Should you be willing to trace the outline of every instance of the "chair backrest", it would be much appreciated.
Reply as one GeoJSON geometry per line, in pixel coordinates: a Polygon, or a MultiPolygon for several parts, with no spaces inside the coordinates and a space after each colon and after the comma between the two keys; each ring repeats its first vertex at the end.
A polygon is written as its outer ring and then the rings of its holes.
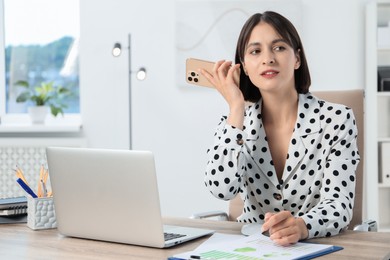
{"type": "MultiPolygon", "coordinates": [[[[334,103],[344,104],[352,109],[354,113],[358,130],[358,136],[357,143],[359,152],[361,159],[356,171],[356,179],[355,202],[353,212],[353,217],[349,225],[349,229],[353,229],[354,226],[362,223],[363,201],[363,185],[364,153],[364,92],[362,89],[357,90],[323,91],[316,91],[311,93],[321,99],[334,103]]],[[[239,196],[237,196],[229,202],[229,220],[235,221],[237,217],[241,215],[243,207],[243,202],[239,196]]]]}

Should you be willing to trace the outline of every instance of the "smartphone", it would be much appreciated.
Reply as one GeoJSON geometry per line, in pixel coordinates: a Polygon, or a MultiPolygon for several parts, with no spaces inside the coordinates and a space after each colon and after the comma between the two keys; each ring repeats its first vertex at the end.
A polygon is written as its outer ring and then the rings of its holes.
{"type": "Polygon", "coordinates": [[[214,65],[214,62],[191,58],[186,59],[186,81],[187,83],[199,86],[208,87],[213,88],[214,87],[199,71],[199,69],[203,69],[211,73],[212,70],[214,65]]]}

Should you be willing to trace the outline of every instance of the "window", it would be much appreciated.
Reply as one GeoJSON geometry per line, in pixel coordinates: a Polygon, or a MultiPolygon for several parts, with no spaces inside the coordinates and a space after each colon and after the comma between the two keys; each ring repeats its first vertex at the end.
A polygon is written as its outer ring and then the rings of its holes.
{"type": "Polygon", "coordinates": [[[27,81],[30,86],[40,85],[43,81],[70,88],[73,94],[66,99],[67,108],[63,109],[65,113],[79,113],[80,109],[79,103],[79,82],[78,59],[79,25],[79,0],[0,0],[0,13],[4,20],[0,22],[0,34],[4,34],[4,42],[0,44],[4,52],[0,57],[3,61],[0,64],[0,86],[0,107],[0,113],[8,115],[26,113],[28,103],[17,103],[16,98],[22,89],[15,86],[16,82],[22,80],[27,81]]]}

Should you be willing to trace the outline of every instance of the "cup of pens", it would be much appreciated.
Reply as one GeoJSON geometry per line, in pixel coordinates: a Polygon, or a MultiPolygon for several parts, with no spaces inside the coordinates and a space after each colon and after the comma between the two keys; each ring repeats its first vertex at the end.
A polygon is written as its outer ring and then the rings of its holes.
{"type": "Polygon", "coordinates": [[[39,175],[39,179],[37,185],[37,193],[34,192],[29,185],[21,169],[17,167],[16,171],[17,181],[24,190],[28,195],[27,204],[27,226],[34,230],[56,228],[57,224],[52,193],[47,191],[46,185],[48,178],[48,170],[41,166],[39,175]]]}
{"type": "Polygon", "coordinates": [[[27,213],[27,226],[32,229],[35,230],[45,229],[56,228],[57,226],[55,211],[54,206],[53,197],[48,197],[36,198],[28,197],[27,204],[28,202],[27,213]]]}

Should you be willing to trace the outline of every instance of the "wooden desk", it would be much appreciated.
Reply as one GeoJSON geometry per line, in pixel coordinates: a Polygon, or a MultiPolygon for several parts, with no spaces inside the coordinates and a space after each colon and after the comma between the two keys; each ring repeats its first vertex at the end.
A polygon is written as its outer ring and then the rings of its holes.
{"type": "MultiPolygon", "coordinates": [[[[30,230],[25,224],[4,224],[0,226],[0,253],[1,259],[88,259],[157,259],[162,260],[175,254],[195,249],[200,244],[208,238],[203,238],[174,247],[167,249],[159,249],[113,243],[66,237],[60,235],[56,229],[37,231],[30,230]]],[[[321,259],[390,259],[390,232],[383,233],[346,231],[348,232],[332,238],[313,239],[312,241],[316,242],[343,246],[345,249],[322,257],[321,259]]],[[[242,224],[238,223],[207,220],[193,220],[181,218],[165,218],[166,224],[173,224],[205,228],[212,228],[218,232],[227,233],[239,234],[242,224]]]]}

